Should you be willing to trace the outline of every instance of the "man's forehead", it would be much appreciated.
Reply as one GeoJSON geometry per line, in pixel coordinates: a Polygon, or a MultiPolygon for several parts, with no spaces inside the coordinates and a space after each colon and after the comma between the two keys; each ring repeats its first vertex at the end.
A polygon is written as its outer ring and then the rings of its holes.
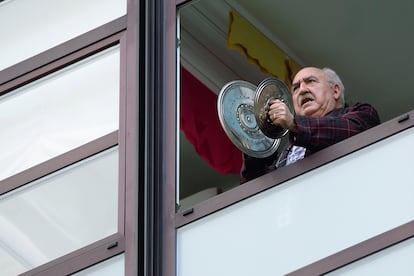
{"type": "Polygon", "coordinates": [[[305,79],[313,76],[316,77],[320,77],[322,74],[322,70],[318,69],[320,68],[308,67],[310,68],[305,68],[299,71],[296,75],[293,81],[293,83],[300,81],[301,79],[305,79]]]}

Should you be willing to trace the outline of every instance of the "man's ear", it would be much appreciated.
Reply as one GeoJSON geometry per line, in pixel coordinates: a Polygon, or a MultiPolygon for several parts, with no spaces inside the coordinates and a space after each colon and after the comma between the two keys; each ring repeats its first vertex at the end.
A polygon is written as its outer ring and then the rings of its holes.
{"type": "Polygon", "coordinates": [[[335,100],[339,100],[341,97],[342,92],[340,86],[337,84],[336,83],[333,87],[333,91],[335,100]]]}

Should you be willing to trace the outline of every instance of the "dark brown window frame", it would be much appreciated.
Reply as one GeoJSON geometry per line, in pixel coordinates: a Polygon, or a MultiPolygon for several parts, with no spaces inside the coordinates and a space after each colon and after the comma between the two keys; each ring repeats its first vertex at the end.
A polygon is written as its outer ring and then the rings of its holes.
{"type": "MultiPolygon", "coordinates": [[[[71,62],[76,62],[76,56],[66,60],[62,60],[64,57],[76,52],[95,43],[118,33],[126,29],[126,16],[123,16],[106,24],[52,48],[0,71],[0,95],[3,94],[11,89],[15,89],[16,86],[20,86],[30,81],[33,75],[37,75],[38,78],[42,76],[42,72],[31,75],[30,72],[43,68],[43,74],[48,73],[51,69],[58,70],[59,66],[56,64],[51,67],[47,67],[47,65],[56,62],[61,62],[61,67],[67,65],[71,62]],[[24,74],[26,79],[14,80],[17,78],[23,76],[24,74]]],[[[83,58],[81,56],[77,58],[83,58]]]]}
{"type": "MultiPolygon", "coordinates": [[[[366,131],[314,154],[301,161],[300,164],[294,164],[265,175],[197,204],[190,208],[181,211],[175,214],[175,226],[176,230],[183,226],[198,220],[202,218],[273,187],[280,185],[289,180],[298,176],[356,151],[414,126],[414,110],[388,121],[372,129],[366,131]]],[[[366,257],[404,241],[414,236],[414,222],[409,222],[351,247],[334,254],[298,270],[288,275],[321,275],[329,272],[366,257]]],[[[175,10],[189,2],[189,0],[175,0],[175,10]]],[[[172,183],[171,187],[167,188],[167,192],[173,192],[172,183]]],[[[174,124],[173,120],[169,119],[170,124],[174,124]]],[[[166,44],[173,45],[172,40],[166,44]]],[[[171,109],[176,108],[171,104],[171,109]]],[[[175,162],[171,157],[170,162],[175,162]]],[[[177,11],[169,11],[172,14],[177,11]]],[[[169,53],[172,57],[175,53],[169,53]]],[[[176,252],[171,253],[175,257],[176,252]]],[[[170,268],[176,268],[172,264],[170,268]]],[[[172,69],[175,75],[175,69],[172,69]]]]}
{"type": "Polygon", "coordinates": [[[56,157],[50,159],[0,181],[0,195],[2,195],[43,177],[80,161],[112,147],[118,145],[118,130],[111,133],[71,150],[56,157]]]}
{"type": "Polygon", "coordinates": [[[323,275],[370,256],[381,251],[408,240],[414,237],[414,220],[407,223],[357,244],[306,266],[287,274],[288,276],[293,276],[323,275]]]}
{"type": "Polygon", "coordinates": [[[127,60],[126,45],[126,27],[127,17],[123,16],[115,20],[35,56],[1,71],[0,78],[0,95],[3,95],[29,83],[115,45],[120,45],[120,69],[120,113],[119,130],[106,135],[60,155],[0,181],[0,194],[6,193],[82,160],[118,145],[119,157],[119,166],[118,231],[112,235],[23,273],[22,275],[65,275],[70,274],[117,255],[125,251],[125,222],[126,164],[127,141],[126,134],[126,86],[125,68],[127,60]]]}

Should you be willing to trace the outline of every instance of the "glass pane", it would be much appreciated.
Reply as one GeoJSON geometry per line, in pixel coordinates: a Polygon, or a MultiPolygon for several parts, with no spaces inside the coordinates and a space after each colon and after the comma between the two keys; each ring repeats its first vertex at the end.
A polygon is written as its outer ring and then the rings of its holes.
{"type": "Polygon", "coordinates": [[[77,273],[73,274],[75,276],[123,276],[125,275],[124,271],[125,261],[125,254],[120,254],[120,255],[110,258],[110,259],[103,262],[97,264],[89,268],[77,273]]]}
{"type": "Polygon", "coordinates": [[[115,147],[34,182],[0,197],[0,260],[2,275],[15,275],[45,263],[117,232],[118,196],[118,148],[115,147]]]}
{"type": "Polygon", "coordinates": [[[302,175],[178,229],[177,236],[177,262],[178,274],[182,276],[199,275],[283,275],[406,223],[414,220],[414,209],[412,177],[412,165],[414,128],[410,128],[386,139],[302,175]]]}
{"type": "Polygon", "coordinates": [[[120,56],[119,45],[109,49],[5,95],[0,98],[0,124],[2,128],[2,135],[0,135],[0,165],[0,180],[33,166],[118,129],[119,123],[119,108],[120,56]]]}
{"type": "Polygon", "coordinates": [[[3,56],[0,60],[0,70],[4,69],[55,46],[102,25],[126,14],[126,0],[91,0],[85,1],[81,0],[67,1],[43,0],[7,0],[0,4],[0,27],[0,36],[5,43],[0,43],[0,52],[3,56]]]}

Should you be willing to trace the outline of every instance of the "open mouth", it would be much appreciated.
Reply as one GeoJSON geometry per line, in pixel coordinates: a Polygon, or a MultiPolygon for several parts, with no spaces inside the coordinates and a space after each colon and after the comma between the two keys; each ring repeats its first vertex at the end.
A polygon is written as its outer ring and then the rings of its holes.
{"type": "Polygon", "coordinates": [[[314,100],[314,99],[312,95],[310,94],[306,94],[301,98],[300,103],[301,107],[302,106],[309,102],[315,101],[314,100]]]}

